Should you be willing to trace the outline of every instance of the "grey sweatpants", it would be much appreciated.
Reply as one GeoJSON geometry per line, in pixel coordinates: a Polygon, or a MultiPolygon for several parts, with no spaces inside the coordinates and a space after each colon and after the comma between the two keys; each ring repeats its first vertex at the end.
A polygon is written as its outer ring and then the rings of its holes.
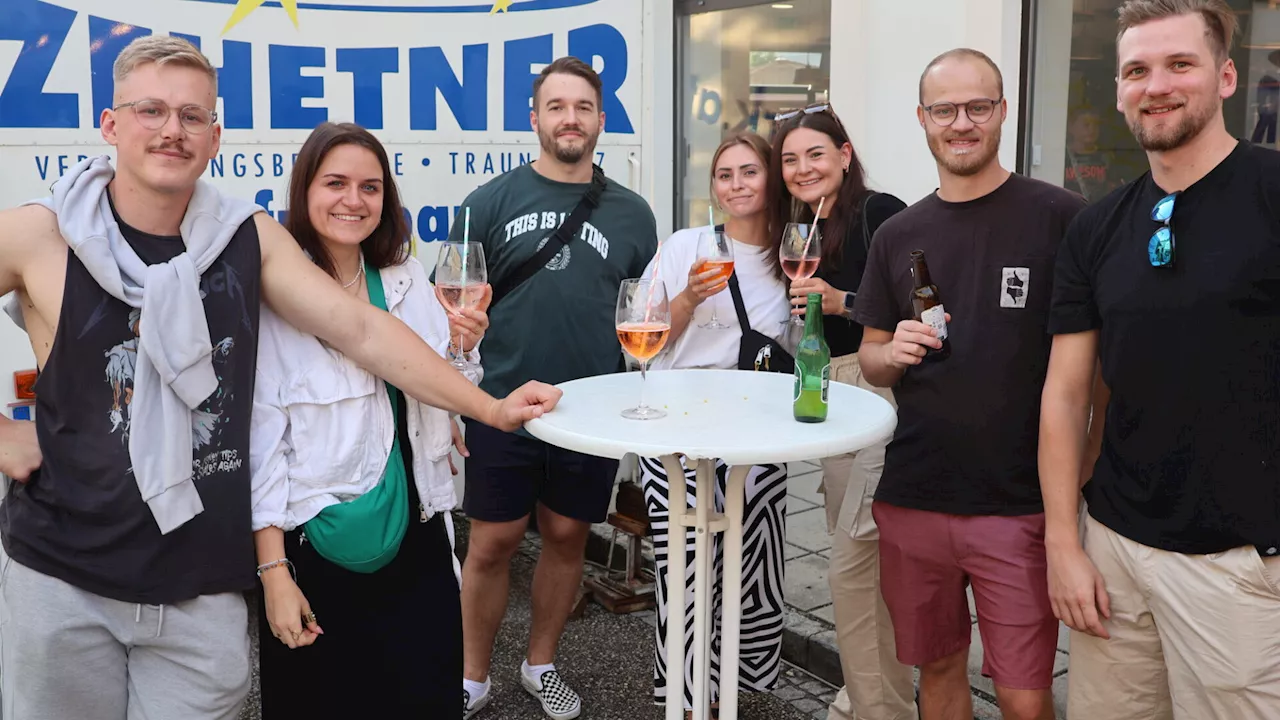
{"type": "Polygon", "coordinates": [[[236,720],[250,687],[249,646],[246,603],[241,593],[225,593],[162,606],[132,604],[103,598],[21,565],[0,551],[0,717],[4,720],[179,720],[236,720]]]}

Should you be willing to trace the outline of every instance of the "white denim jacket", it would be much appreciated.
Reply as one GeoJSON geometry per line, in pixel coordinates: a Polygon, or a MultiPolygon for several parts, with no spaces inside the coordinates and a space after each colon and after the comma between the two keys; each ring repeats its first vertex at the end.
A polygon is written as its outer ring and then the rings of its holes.
{"type": "MultiPolygon", "coordinates": [[[[254,531],[273,525],[289,531],[315,517],[324,507],[356,498],[374,488],[382,479],[396,429],[385,383],[318,339],[298,331],[263,305],[261,309],[257,370],[251,425],[250,466],[252,477],[252,526],[254,531]]],[[[448,461],[451,445],[451,417],[446,411],[420,403],[406,395],[408,433],[411,441],[413,478],[422,503],[422,521],[455,507],[457,502],[448,461]]],[[[382,269],[381,276],[389,312],[404,322],[442,356],[446,356],[449,339],[447,317],[420,262],[411,256],[405,264],[382,269]]],[[[478,364],[478,347],[468,357],[478,364]]]]}

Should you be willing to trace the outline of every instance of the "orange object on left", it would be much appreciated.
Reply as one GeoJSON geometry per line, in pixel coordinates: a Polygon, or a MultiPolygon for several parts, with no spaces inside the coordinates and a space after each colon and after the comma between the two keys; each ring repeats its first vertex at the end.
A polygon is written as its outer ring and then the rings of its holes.
{"type": "Polygon", "coordinates": [[[35,390],[35,386],[38,376],[38,371],[34,369],[15,372],[14,377],[15,397],[19,400],[32,400],[36,398],[35,390]]]}

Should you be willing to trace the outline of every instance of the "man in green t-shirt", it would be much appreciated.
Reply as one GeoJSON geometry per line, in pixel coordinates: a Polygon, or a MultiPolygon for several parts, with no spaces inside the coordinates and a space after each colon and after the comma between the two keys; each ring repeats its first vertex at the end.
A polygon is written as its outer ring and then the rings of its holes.
{"type": "MultiPolygon", "coordinates": [[[[489,672],[493,643],[507,604],[510,562],[535,508],[543,545],[533,585],[533,618],[527,657],[521,668],[522,685],[541,701],[545,714],[557,720],[576,718],[581,712],[581,698],[565,684],[553,665],[556,648],[581,582],[584,548],[591,523],[605,520],[619,463],[543,444],[523,431],[508,433],[468,421],[464,509],[471,521],[470,545],[463,569],[464,703],[468,719],[490,698],[489,672]]],[[[608,181],[596,207],[578,232],[540,269],[489,309],[490,323],[482,347],[483,388],[491,393],[512,389],[533,378],[552,384],[626,369],[615,331],[615,306],[622,279],[640,277],[657,248],[656,221],[646,201],[625,188],[608,181]]],[[[587,63],[565,56],[545,68],[533,85],[532,123],[543,152],[535,162],[515,168],[474,191],[464,203],[471,213],[470,241],[483,243],[490,278],[499,286],[547,243],[591,186],[595,145],[604,127],[600,79],[587,63]]],[[[449,240],[462,240],[459,224],[455,224],[449,240]]]]}

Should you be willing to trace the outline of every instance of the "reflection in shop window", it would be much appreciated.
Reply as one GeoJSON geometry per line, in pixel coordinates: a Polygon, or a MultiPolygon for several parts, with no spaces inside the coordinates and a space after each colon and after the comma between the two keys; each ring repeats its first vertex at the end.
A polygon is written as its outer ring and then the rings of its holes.
{"type": "Polygon", "coordinates": [[[693,14],[682,19],[682,106],[684,110],[680,130],[686,151],[677,222],[684,226],[706,223],[710,202],[710,160],[725,135],[745,130],[770,137],[777,112],[826,101],[830,85],[830,32],[831,0],[795,0],[789,3],[776,3],[693,14]]]}
{"type": "MultiPolygon", "coordinates": [[[[1042,0],[1037,5],[1037,49],[1032,122],[1031,175],[1079,192],[1091,202],[1148,171],[1147,159],[1116,107],[1116,21],[1120,0],[1042,0]]],[[[1239,139],[1277,147],[1277,117],[1280,113],[1280,3],[1267,0],[1229,0],[1229,4],[1236,12],[1241,27],[1230,55],[1240,76],[1235,94],[1223,103],[1226,128],[1239,139]]]]}

